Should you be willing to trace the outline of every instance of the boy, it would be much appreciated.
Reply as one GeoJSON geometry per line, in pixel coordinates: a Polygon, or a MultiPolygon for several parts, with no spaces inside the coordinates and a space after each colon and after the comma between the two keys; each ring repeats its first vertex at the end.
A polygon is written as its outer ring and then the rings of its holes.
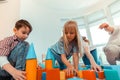
{"type": "MultiPolygon", "coordinates": [[[[25,60],[27,53],[29,45],[28,43],[24,41],[26,38],[27,40],[27,38],[32,30],[32,26],[31,25],[28,21],[22,19],[18,21],[17,21],[13,30],[14,31],[14,35],[6,38],[5,39],[0,41],[0,80],[3,79],[1,80],[6,80],[3,78],[9,77],[13,77],[10,79],[20,80],[24,80],[26,79],[25,74],[26,74],[24,70],[25,70],[25,60]]],[[[10,80],[9,78],[8,80],[10,80]]]]}

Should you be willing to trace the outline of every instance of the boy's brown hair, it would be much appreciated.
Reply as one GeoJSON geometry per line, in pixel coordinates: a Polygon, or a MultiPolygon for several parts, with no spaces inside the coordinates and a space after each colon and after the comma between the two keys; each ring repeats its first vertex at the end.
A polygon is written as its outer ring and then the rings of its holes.
{"type": "Polygon", "coordinates": [[[18,20],[15,25],[15,27],[18,31],[21,27],[28,27],[30,29],[30,33],[32,30],[32,26],[31,25],[27,20],[21,19],[22,20],[18,20]]]}

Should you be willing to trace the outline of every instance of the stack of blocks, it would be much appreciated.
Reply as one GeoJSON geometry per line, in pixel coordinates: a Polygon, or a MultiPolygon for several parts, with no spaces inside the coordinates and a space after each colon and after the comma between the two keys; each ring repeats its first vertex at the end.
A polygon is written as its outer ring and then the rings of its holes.
{"type": "MultiPolygon", "coordinates": [[[[60,71],[60,69],[58,68],[54,68],[52,59],[49,59],[45,60],[45,67],[44,69],[40,67],[37,67],[37,61],[36,56],[33,45],[32,43],[31,45],[28,52],[26,59],[26,74],[27,80],[83,80],[81,79],[90,80],[96,80],[96,76],[95,71],[91,70],[90,70],[87,68],[82,69],[81,67],[82,70],[79,70],[77,73],[78,78],[73,75],[75,74],[70,74],[70,76],[66,75],[65,71],[60,71]],[[84,70],[85,69],[87,70],[84,70]]],[[[114,66],[101,66],[103,67],[103,71],[98,72],[97,75],[98,73],[98,77],[99,79],[112,80],[120,80],[119,75],[120,77],[120,74],[117,73],[120,73],[120,66],[116,66],[118,65],[114,66]]]]}
{"type": "MultiPolygon", "coordinates": [[[[76,77],[72,74],[68,75],[70,76],[66,75],[66,74],[64,70],[62,71],[59,70],[59,68],[53,68],[52,61],[53,60],[45,60],[45,69],[39,68],[37,74],[37,80],[80,80],[84,79],[89,80],[96,80],[96,75],[94,70],[79,70],[77,74],[78,76],[78,78],[76,77]]],[[[100,72],[98,72],[98,78],[100,79],[104,79],[104,72],[102,71],[100,72]]]]}

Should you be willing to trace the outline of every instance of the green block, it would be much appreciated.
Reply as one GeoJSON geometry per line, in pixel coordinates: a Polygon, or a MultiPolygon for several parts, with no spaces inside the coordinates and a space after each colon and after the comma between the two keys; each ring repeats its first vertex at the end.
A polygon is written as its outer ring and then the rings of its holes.
{"type": "Polygon", "coordinates": [[[116,70],[104,69],[105,79],[106,80],[120,80],[119,77],[118,72],[116,70]]]}

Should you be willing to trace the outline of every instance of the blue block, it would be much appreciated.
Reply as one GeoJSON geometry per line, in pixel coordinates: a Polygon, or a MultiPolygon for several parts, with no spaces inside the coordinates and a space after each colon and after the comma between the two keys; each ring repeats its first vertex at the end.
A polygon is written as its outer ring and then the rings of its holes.
{"type": "Polygon", "coordinates": [[[112,67],[111,65],[112,69],[117,71],[120,79],[120,65],[112,65],[112,67]]]}
{"type": "Polygon", "coordinates": [[[105,79],[106,80],[120,80],[118,74],[116,70],[104,69],[105,79]]]}
{"type": "Polygon", "coordinates": [[[91,68],[91,65],[85,65],[85,67],[82,67],[80,64],[78,67],[79,70],[87,70],[91,68]]]}
{"type": "Polygon", "coordinates": [[[42,80],[46,80],[46,72],[42,72],[42,80]]]}
{"type": "Polygon", "coordinates": [[[77,77],[73,77],[73,78],[66,79],[69,80],[84,80],[77,77]]]}
{"type": "Polygon", "coordinates": [[[109,65],[104,66],[106,65],[102,66],[101,65],[102,69],[110,69],[111,71],[112,67],[109,65]]]}

